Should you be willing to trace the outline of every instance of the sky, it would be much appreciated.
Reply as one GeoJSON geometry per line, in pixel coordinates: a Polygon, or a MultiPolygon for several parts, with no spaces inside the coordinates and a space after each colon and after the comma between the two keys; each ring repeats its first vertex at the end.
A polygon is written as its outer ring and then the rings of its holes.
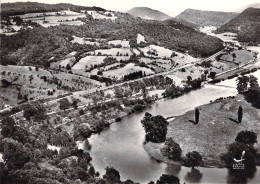
{"type": "Polygon", "coordinates": [[[125,12],[130,9],[134,7],[147,7],[161,11],[171,16],[175,16],[183,11],[188,8],[203,10],[219,11],[230,12],[239,12],[245,9],[250,4],[260,3],[260,0],[72,0],[16,0],[1,0],[1,3],[12,2],[25,1],[39,2],[51,4],[62,3],[69,3],[77,5],[90,6],[96,6],[104,8],[108,10],[119,11],[125,12]]]}

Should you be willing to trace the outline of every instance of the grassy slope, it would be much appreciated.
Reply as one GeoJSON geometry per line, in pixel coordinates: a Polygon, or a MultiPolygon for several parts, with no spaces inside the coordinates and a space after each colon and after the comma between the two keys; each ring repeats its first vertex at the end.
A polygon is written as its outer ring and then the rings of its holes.
{"type": "Polygon", "coordinates": [[[4,66],[0,65],[1,72],[5,71],[5,75],[1,74],[0,77],[1,79],[5,79],[8,81],[12,81],[16,79],[13,83],[15,85],[4,88],[2,86],[0,89],[1,96],[0,94],[0,105],[2,101],[7,104],[15,105],[17,102],[17,95],[20,91],[21,95],[28,94],[28,98],[32,97],[35,99],[46,97],[48,98],[47,91],[55,89],[54,95],[57,95],[65,93],[67,89],[73,87],[77,90],[84,90],[93,88],[95,86],[102,86],[103,84],[97,81],[88,78],[82,77],[72,74],[62,72],[57,74],[56,73],[52,73],[46,70],[40,69],[36,72],[34,67],[30,67],[33,69],[30,72],[29,67],[25,66],[14,66],[12,65],[8,66],[4,66]],[[63,82],[61,86],[65,86],[68,88],[59,88],[57,84],[53,82],[44,82],[44,80],[39,78],[43,76],[47,76],[50,80],[54,77],[63,82]],[[33,76],[33,78],[30,83],[30,76],[33,76]]]}
{"type": "MultiPolygon", "coordinates": [[[[222,166],[219,157],[223,153],[225,153],[229,144],[235,141],[237,133],[243,130],[253,130],[258,136],[258,142],[255,147],[259,153],[260,149],[260,112],[244,100],[242,96],[236,96],[236,99],[227,99],[215,102],[205,105],[199,107],[200,111],[200,122],[196,125],[190,122],[189,120],[194,120],[194,112],[190,111],[170,122],[168,129],[167,137],[173,137],[173,140],[179,144],[182,150],[184,155],[188,152],[193,151],[197,151],[202,154],[205,165],[210,166],[222,166]],[[242,105],[244,110],[244,115],[242,123],[238,124],[228,118],[237,119],[237,110],[239,105],[242,105]]],[[[158,153],[158,149],[163,145],[161,144],[148,143],[145,148],[150,154],[155,156],[158,160],[166,160],[158,153]]]]}

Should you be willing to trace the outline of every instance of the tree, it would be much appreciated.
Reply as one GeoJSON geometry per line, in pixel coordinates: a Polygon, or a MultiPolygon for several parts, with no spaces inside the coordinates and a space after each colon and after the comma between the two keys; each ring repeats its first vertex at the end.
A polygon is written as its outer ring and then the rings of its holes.
{"type": "Polygon", "coordinates": [[[66,98],[64,98],[60,100],[59,103],[60,104],[59,107],[61,110],[64,110],[69,108],[70,104],[69,100],[66,98]]]}
{"type": "Polygon", "coordinates": [[[146,98],[148,94],[148,92],[145,86],[144,88],[143,86],[142,90],[143,98],[146,98]]]}
{"type": "Polygon", "coordinates": [[[186,164],[187,166],[191,166],[193,170],[195,166],[200,166],[202,162],[202,156],[197,151],[193,151],[186,154],[186,164]]]}
{"type": "Polygon", "coordinates": [[[77,109],[78,108],[77,103],[78,103],[76,99],[73,99],[72,106],[75,108],[73,109],[77,109]]]}
{"type": "Polygon", "coordinates": [[[250,170],[256,168],[256,151],[254,148],[250,147],[244,143],[239,142],[235,142],[231,144],[230,144],[228,148],[228,152],[221,156],[222,160],[226,163],[226,165],[229,169],[233,170],[234,159],[239,160],[241,159],[243,151],[245,153],[243,157],[244,160],[245,170],[250,170]]]}
{"type": "Polygon", "coordinates": [[[157,180],[156,184],[180,184],[179,178],[175,176],[166,174],[162,174],[162,176],[160,176],[159,180],[157,180]]]}
{"type": "Polygon", "coordinates": [[[138,112],[142,111],[145,107],[145,106],[140,104],[136,104],[133,109],[138,112]]]}
{"type": "Polygon", "coordinates": [[[4,137],[8,137],[12,136],[15,131],[15,122],[13,118],[11,117],[6,117],[1,121],[2,125],[1,133],[4,137]]]}
{"type": "Polygon", "coordinates": [[[169,88],[168,86],[165,91],[162,95],[165,97],[163,98],[170,97],[174,98],[180,96],[182,93],[182,89],[178,86],[174,85],[176,84],[171,84],[169,88]]]}
{"type": "Polygon", "coordinates": [[[23,19],[19,16],[15,16],[13,19],[14,22],[16,22],[16,25],[19,26],[23,23],[23,19]]]}
{"type": "Polygon", "coordinates": [[[257,108],[260,108],[260,87],[258,83],[258,79],[252,75],[248,76],[250,77],[246,76],[238,77],[238,81],[237,86],[238,93],[243,94],[248,102],[252,103],[253,106],[257,108]]]}
{"type": "Polygon", "coordinates": [[[0,181],[4,183],[6,182],[7,184],[8,180],[8,171],[9,173],[8,168],[6,168],[5,164],[2,162],[0,162],[0,181]]]}
{"type": "Polygon", "coordinates": [[[123,88],[119,87],[116,87],[114,93],[117,98],[122,98],[124,96],[124,92],[123,88]]]}
{"type": "Polygon", "coordinates": [[[106,172],[103,176],[104,180],[105,179],[110,183],[116,183],[120,182],[120,175],[118,171],[112,167],[106,167],[106,172]]]}
{"type": "Polygon", "coordinates": [[[202,83],[201,79],[194,79],[196,80],[187,81],[187,84],[192,85],[190,86],[194,89],[196,89],[201,87],[201,81],[202,83]]]}
{"type": "Polygon", "coordinates": [[[93,166],[91,166],[88,171],[88,173],[90,176],[94,176],[95,174],[95,170],[93,166]]]}
{"type": "Polygon", "coordinates": [[[195,111],[195,123],[198,124],[199,122],[199,117],[200,113],[198,108],[196,108],[195,111]]]}
{"type": "Polygon", "coordinates": [[[46,115],[46,108],[42,105],[38,103],[34,104],[30,104],[26,106],[24,110],[23,115],[27,120],[31,120],[32,117],[34,121],[35,119],[36,121],[41,120],[45,120],[47,116],[46,115]]]}
{"type": "Polygon", "coordinates": [[[248,89],[249,77],[247,76],[239,76],[237,79],[237,90],[239,94],[241,94],[245,93],[248,89]]]}
{"type": "Polygon", "coordinates": [[[251,75],[250,74],[249,81],[249,89],[247,90],[252,91],[258,89],[259,89],[259,85],[258,80],[255,76],[251,75]]]}
{"type": "Polygon", "coordinates": [[[251,131],[244,130],[246,131],[241,131],[238,133],[236,138],[235,141],[247,144],[248,145],[251,147],[253,147],[254,144],[257,143],[257,136],[255,132],[251,131]]]}
{"type": "Polygon", "coordinates": [[[159,116],[154,116],[150,115],[152,114],[146,113],[144,118],[141,121],[146,133],[145,138],[145,139],[148,143],[150,141],[156,143],[164,142],[166,139],[167,129],[168,123],[164,117],[157,115],[159,116]]]}
{"type": "Polygon", "coordinates": [[[77,137],[83,137],[85,139],[90,137],[92,132],[91,131],[89,127],[81,124],[81,126],[80,124],[74,132],[74,138],[77,139],[79,138],[77,137]]]}
{"type": "Polygon", "coordinates": [[[79,110],[79,115],[83,115],[84,114],[84,110],[82,109],[79,110]]]}
{"type": "Polygon", "coordinates": [[[192,77],[191,76],[187,76],[187,80],[190,81],[192,80],[192,77]]]}
{"type": "Polygon", "coordinates": [[[98,71],[97,74],[98,75],[103,75],[103,72],[102,71],[98,71]]]}
{"type": "Polygon", "coordinates": [[[241,123],[242,121],[243,114],[243,110],[242,106],[239,106],[238,113],[238,122],[241,123]]]}
{"type": "Polygon", "coordinates": [[[249,82],[249,86],[248,90],[245,94],[246,100],[253,104],[256,108],[260,108],[260,87],[258,83],[258,79],[252,75],[250,75],[249,82]]]}
{"type": "Polygon", "coordinates": [[[174,161],[179,161],[181,158],[182,151],[180,147],[180,145],[173,141],[172,137],[166,139],[164,147],[160,148],[162,149],[160,150],[163,155],[168,157],[170,159],[174,161]]]}
{"type": "Polygon", "coordinates": [[[66,70],[71,70],[71,68],[70,64],[67,64],[66,66],[66,70]]]}
{"type": "Polygon", "coordinates": [[[216,72],[210,72],[210,74],[209,74],[212,79],[214,79],[216,75],[216,72]]]}
{"type": "Polygon", "coordinates": [[[4,140],[4,151],[3,156],[4,154],[4,160],[8,166],[9,165],[12,168],[17,168],[15,167],[22,168],[25,163],[30,161],[32,153],[31,155],[31,153],[28,149],[23,147],[23,144],[18,142],[11,139],[8,139],[4,140]]]}

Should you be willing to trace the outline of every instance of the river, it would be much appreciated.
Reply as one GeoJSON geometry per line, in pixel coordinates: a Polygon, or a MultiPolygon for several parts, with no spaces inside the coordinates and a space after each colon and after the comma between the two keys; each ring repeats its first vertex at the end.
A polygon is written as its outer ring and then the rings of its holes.
{"type": "MultiPolygon", "coordinates": [[[[92,158],[92,163],[95,169],[103,176],[105,167],[109,166],[113,167],[119,171],[121,176],[121,180],[131,179],[136,182],[147,183],[151,181],[155,181],[164,173],[175,175],[180,179],[181,183],[190,183],[194,182],[199,183],[227,183],[231,180],[227,169],[223,168],[205,168],[199,167],[198,169],[202,175],[198,175],[195,177],[191,177],[187,174],[192,170],[190,168],[171,165],[155,161],[155,160],[151,158],[143,148],[143,144],[145,133],[143,128],[140,122],[143,117],[145,112],[149,112],[153,115],[161,115],[165,117],[181,115],[190,110],[192,110],[196,107],[202,105],[207,104],[212,100],[214,100],[220,97],[234,96],[237,94],[235,79],[230,79],[214,85],[208,84],[202,87],[202,88],[176,98],[159,101],[154,104],[143,112],[133,114],[122,119],[122,121],[111,125],[109,129],[103,131],[99,134],[92,135],[89,141],[92,146],[90,153],[92,158]]],[[[260,174],[260,167],[257,167],[257,171],[253,179],[247,181],[249,182],[255,183],[259,182],[260,174]]],[[[258,71],[253,74],[260,80],[260,71],[258,71]]]]}

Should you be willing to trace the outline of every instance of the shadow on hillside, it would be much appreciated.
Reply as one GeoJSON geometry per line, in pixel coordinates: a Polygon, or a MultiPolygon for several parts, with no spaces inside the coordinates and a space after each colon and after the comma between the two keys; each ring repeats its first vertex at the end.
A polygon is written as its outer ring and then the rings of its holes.
{"type": "Polygon", "coordinates": [[[236,120],[232,118],[229,118],[230,120],[238,124],[240,123],[236,120]]]}
{"type": "Polygon", "coordinates": [[[198,124],[193,120],[189,120],[189,122],[193,123],[194,124],[198,124]]]}

